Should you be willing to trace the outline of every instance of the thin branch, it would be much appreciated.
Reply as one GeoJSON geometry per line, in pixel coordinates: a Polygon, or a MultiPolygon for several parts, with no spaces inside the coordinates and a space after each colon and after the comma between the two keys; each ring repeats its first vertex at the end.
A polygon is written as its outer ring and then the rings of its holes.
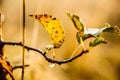
{"type": "MultiPolygon", "coordinates": [[[[72,58],[64,60],[55,60],[51,58],[50,58],[45,54],[47,53],[39,49],[34,48],[27,46],[24,47],[28,50],[31,50],[37,52],[43,56],[47,61],[51,63],[55,63],[61,65],[59,64],[64,64],[70,62],[71,62],[84,54],[89,52],[89,50],[84,50],[82,51],[77,55],[72,58]]],[[[0,46],[1,44],[4,45],[13,45],[14,47],[14,45],[23,47],[23,44],[20,42],[0,42],[0,46]]]]}
{"type": "MultiPolygon", "coordinates": [[[[19,66],[15,66],[12,68],[13,70],[16,69],[23,68],[23,66],[21,65],[19,66]]],[[[30,66],[28,65],[24,65],[24,67],[28,67],[30,66]]]]}
{"type": "Polygon", "coordinates": [[[22,76],[21,80],[24,80],[24,71],[25,59],[25,0],[23,0],[23,33],[22,31],[23,37],[23,41],[22,39],[23,43],[23,48],[22,61],[22,66],[23,64],[22,71],[22,76]]]}

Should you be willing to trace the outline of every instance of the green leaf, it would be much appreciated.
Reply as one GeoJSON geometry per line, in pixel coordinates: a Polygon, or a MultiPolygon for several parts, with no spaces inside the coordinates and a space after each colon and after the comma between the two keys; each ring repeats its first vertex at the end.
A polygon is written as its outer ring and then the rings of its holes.
{"type": "Polygon", "coordinates": [[[105,23],[105,27],[101,28],[98,32],[94,34],[96,37],[100,37],[100,36],[102,32],[107,32],[114,33],[120,35],[120,28],[117,26],[111,26],[111,25],[107,23],[106,25],[105,23]]]}
{"type": "Polygon", "coordinates": [[[76,36],[77,41],[80,45],[80,35],[77,31],[76,36]]]}
{"type": "Polygon", "coordinates": [[[103,37],[97,37],[94,41],[89,43],[90,48],[91,47],[94,47],[100,44],[101,43],[105,43],[106,44],[107,43],[104,39],[103,37]]]}
{"type": "Polygon", "coordinates": [[[68,12],[66,12],[67,16],[71,19],[76,29],[77,29],[81,36],[85,35],[84,34],[85,27],[84,26],[81,20],[80,21],[80,17],[78,15],[72,14],[68,12]]]}
{"type": "Polygon", "coordinates": [[[81,38],[79,31],[78,33],[77,31],[76,36],[78,43],[82,45],[82,47],[84,47],[84,43],[82,37],[81,38]]]}
{"type": "Polygon", "coordinates": [[[73,16],[72,20],[76,28],[79,32],[84,32],[84,26],[79,17],[80,16],[74,15],[73,16]]]}
{"type": "Polygon", "coordinates": [[[81,37],[79,32],[76,33],[76,38],[79,44],[80,44],[84,45],[82,37],[81,37]]]}
{"type": "Polygon", "coordinates": [[[82,37],[83,41],[89,38],[94,37],[96,37],[92,34],[84,34],[82,37]]]}
{"type": "Polygon", "coordinates": [[[79,32],[76,33],[76,39],[77,39],[77,41],[79,44],[81,44],[81,39],[82,39],[83,42],[84,40],[88,39],[88,38],[95,37],[94,35],[91,34],[86,34],[81,37],[80,36],[79,32]],[[80,39],[80,38],[82,38],[80,39]]]}
{"type": "Polygon", "coordinates": [[[120,35],[120,28],[118,26],[115,26],[111,27],[107,27],[107,28],[103,30],[103,32],[107,32],[114,33],[120,35]]]}

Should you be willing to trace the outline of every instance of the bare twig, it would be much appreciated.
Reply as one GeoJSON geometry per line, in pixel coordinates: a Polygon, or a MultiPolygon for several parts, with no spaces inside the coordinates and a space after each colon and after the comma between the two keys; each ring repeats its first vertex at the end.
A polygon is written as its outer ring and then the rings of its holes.
{"type": "Polygon", "coordinates": [[[22,31],[23,37],[23,41],[22,39],[23,43],[23,48],[22,61],[22,66],[23,64],[22,71],[22,76],[21,80],[24,80],[24,71],[25,59],[24,60],[25,54],[25,0],[23,0],[23,33],[22,31]]]}
{"type": "MultiPolygon", "coordinates": [[[[21,65],[19,66],[15,66],[12,68],[13,70],[16,69],[23,68],[23,66],[21,65]]],[[[24,65],[24,67],[28,67],[30,66],[28,65],[24,65]]]]}
{"type": "MultiPolygon", "coordinates": [[[[55,63],[61,65],[59,64],[64,64],[70,62],[71,62],[84,54],[89,52],[89,50],[86,50],[82,51],[77,55],[72,58],[64,60],[55,60],[51,58],[50,58],[45,54],[47,53],[39,49],[33,48],[28,46],[24,46],[27,50],[31,50],[37,52],[43,56],[48,62],[55,63]]],[[[0,42],[0,46],[1,44],[4,45],[14,45],[23,47],[23,44],[20,42],[0,42]]]]}

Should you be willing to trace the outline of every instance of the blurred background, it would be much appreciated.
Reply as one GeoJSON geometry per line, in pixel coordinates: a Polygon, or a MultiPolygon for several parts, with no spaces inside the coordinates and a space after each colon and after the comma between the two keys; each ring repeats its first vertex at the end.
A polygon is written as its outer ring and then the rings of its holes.
{"type": "MultiPolygon", "coordinates": [[[[65,59],[69,58],[72,53],[78,45],[75,35],[77,30],[75,29],[73,24],[70,20],[65,13],[67,11],[71,12],[71,13],[79,15],[84,24],[87,28],[99,28],[103,27],[105,23],[109,23],[114,26],[116,26],[114,25],[120,26],[120,0],[68,0],[25,0],[26,2],[26,39],[25,44],[32,47],[44,50],[44,49],[51,41],[48,34],[45,30],[39,23],[39,22],[28,16],[31,14],[50,14],[54,17],[58,18],[61,22],[64,28],[65,32],[65,41],[62,46],[58,49],[56,51],[56,59],[65,59]]],[[[103,35],[106,40],[109,41],[107,45],[102,44],[92,49],[89,53],[82,56],[72,62],[66,64],[60,65],[54,64],[56,65],[52,68],[50,67],[50,63],[49,63],[39,54],[35,52],[30,51],[28,52],[26,51],[25,59],[26,59],[25,63],[31,65],[25,69],[25,80],[120,80],[120,48],[120,37],[116,35],[109,33],[104,33],[103,35]]],[[[1,14],[2,21],[3,37],[4,41],[18,42],[22,41],[22,0],[0,0],[3,2],[0,4],[2,15],[1,14]]],[[[4,53],[8,60],[10,61],[12,66],[21,65],[22,48],[18,46],[7,46],[7,44],[4,48],[4,53]]],[[[20,80],[21,78],[21,69],[17,69],[13,71],[16,80],[20,80]]],[[[88,45],[86,41],[86,45],[88,45]]]]}

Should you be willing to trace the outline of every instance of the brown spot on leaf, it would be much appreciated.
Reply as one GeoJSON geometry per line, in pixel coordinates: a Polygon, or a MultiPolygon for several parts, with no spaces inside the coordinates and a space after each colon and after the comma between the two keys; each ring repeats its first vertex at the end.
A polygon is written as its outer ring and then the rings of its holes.
{"type": "Polygon", "coordinates": [[[55,33],[58,33],[58,31],[55,31],[55,33]]]}
{"type": "Polygon", "coordinates": [[[50,15],[50,18],[52,18],[52,15],[50,15]]]}
{"type": "Polygon", "coordinates": [[[56,20],[56,18],[53,18],[53,20],[56,20]]]}
{"type": "Polygon", "coordinates": [[[47,14],[44,14],[45,17],[47,17],[47,14]]]}
{"type": "Polygon", "coordinates": [[[49,21],[46,21],[46,23],[49,23],[49,21]]]}
{"type": "Polygon", "coordinates": [[[55,27],[52,27],[52,29],[55,29],[55,27]]]}

